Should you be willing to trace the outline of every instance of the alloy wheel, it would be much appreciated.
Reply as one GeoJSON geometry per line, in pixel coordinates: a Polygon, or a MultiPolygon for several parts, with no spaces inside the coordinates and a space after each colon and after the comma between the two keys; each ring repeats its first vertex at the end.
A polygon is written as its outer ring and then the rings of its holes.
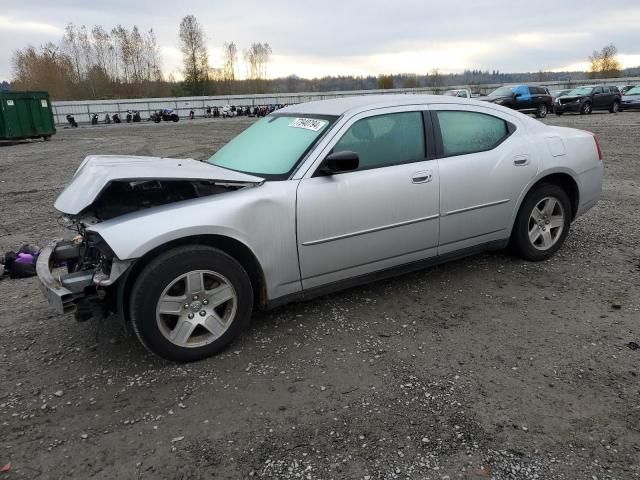
{"type": "Polygon", "coordinates": [[[167,340],[180,347],[195,348],[210,344],[222,336],[230,326],[236,314],[238,304],[236,291],[230,281],[220,274],[210,270],[195,270],[181,275],[168,284],[160,296],[156,308],[156,320],[160,331],[167,340]]]}
{"type": "Polygon", "coordinates": [[[555,245],[560,237],[564,228],[565,218],[565,211],[560,201],[553,197],[545,197],[535,205],[530,215],[528,225],[528,231],[529,239],[533,247],[539,250],[544,251],[549,249],[555,245]]]}

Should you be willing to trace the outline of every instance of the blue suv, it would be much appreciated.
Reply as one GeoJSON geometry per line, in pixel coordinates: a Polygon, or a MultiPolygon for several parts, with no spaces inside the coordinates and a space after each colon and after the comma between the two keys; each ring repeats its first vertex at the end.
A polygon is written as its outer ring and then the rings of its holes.
{"type": "Polygon", "coordinates": [[[546,117],[548,113],[552,111],[553,105],[553,99],[550,93],[546,87],[523,85],[516,85],[514,86],[506,86],[498,88],[485,97],[478,98],[478,100],[486,101],[528,113],[535,113],[537,118],[542,118],[546,117]]]}

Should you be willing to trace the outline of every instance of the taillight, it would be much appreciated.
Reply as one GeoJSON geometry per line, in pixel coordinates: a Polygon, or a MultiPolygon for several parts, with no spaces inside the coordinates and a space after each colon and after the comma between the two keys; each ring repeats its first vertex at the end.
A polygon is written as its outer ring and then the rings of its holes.
{"type": "Polygon", "coordinates": [[[596,146],[598,154],[599,160],[602,161],[603,161],[603,156],[600,144],[599,137],[594,133],[592,133],[596,146]]]}
{"type": "Polygon", "coordinates": [[[593,132],[589,131],[587,132],[590,133],[592,135],[595,142],[598,155],[600,161],[603,161],[603,156],[602,152],[598,135],[593,132]]]}

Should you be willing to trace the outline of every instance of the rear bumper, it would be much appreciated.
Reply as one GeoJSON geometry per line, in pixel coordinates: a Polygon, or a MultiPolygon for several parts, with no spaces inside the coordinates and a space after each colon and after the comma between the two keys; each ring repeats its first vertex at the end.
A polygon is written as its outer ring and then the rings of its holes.
{"type": "Polygon", "coordinates": [[[601,195],[604,169],[603,162],[599,162],[594,168],[586,171],[579,175],[580,193],[580,204],[575,218],[584,214],[596,205],[601,195]]]}

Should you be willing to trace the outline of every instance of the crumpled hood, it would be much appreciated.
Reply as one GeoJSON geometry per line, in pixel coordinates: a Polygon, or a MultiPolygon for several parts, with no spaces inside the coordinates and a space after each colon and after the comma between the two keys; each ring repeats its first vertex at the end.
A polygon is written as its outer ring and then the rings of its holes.
{"type": "Polygon", "coordinates": [[[261,184],[265,179],[237,172],[192,159],[175,159],[155,157],[129,156],[95,155],[86,157],[74,174],[71,182],[58,197],[54,205],[57,210],[68,215],[76,215],[92,204],[106,187],[113,181],[157,180],[206,180],[218,182],[225,184],[261,184]]]}

